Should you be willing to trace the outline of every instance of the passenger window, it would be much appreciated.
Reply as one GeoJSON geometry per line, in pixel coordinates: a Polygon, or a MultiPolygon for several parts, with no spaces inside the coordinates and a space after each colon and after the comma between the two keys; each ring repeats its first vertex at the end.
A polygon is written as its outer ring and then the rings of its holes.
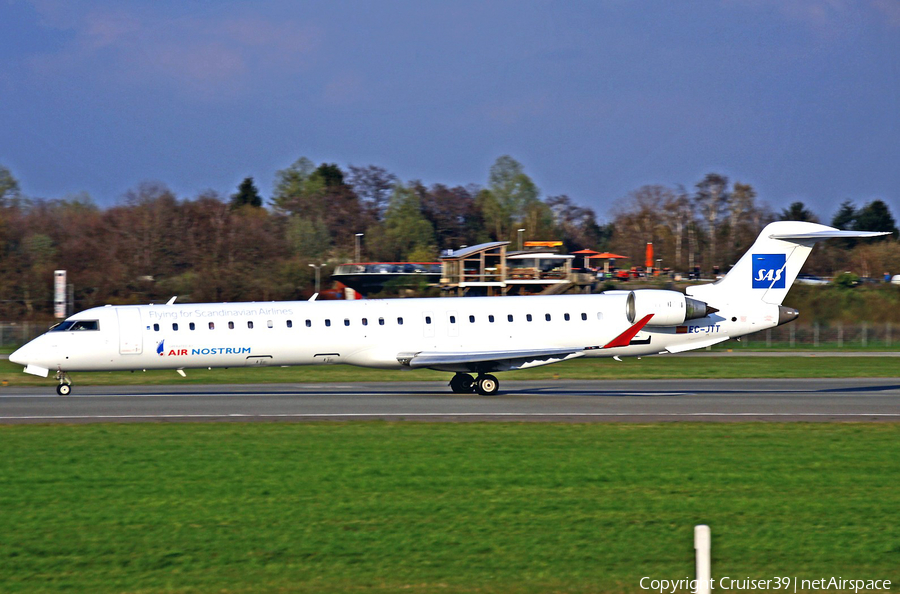
{"type": "Polygon", "coordinates": [[[306,322],[305,323],[306,327],[311,327],[311,321],[312,320],[308,319],[304,321],[306,322]]]}
{"type": "Polygon", "coordinates": [[[512,314],[508,314],[507,318],[509,323],[514,321],[514,318],[512,314]]]}
{"type": "Polygon", "coordinates": [[[379,325],[383,326],[385,323],[384,318],[379,318],[379,325]]]}
{"type": "Polygon", "coordinates": [[[564,316],[564,320],[566,321],[570,321],[570,315],[569,313],[565,313],[564,316]]]}
{"type": "Polygon", "coordinates": [[[292,328],[292,320],[287,320],[286,323],[287,328],[292,328]]]}
{"type": "Polygon", "coordinates": [[[455,324],[456,323],[456,319],[455,316],[451,315],[450,317],[449,315],[449,320],[451,324],[455,324]]]}
{"type": "Polygon", "coordinates": [[[603,320],[603,314],[602,312],[598,312],[597,315],[597,319],[599,320],[603,320]]]}
{"type": "Polygon", "coordinates": [[[362,318],[362,320],[361,321],[363,326],[367,326],[367,318],[362,318]]]}
{"type": "Polygon", "coordinates": [[[585,313],[581,313],[581,319],[584,321],[588,320],[587,319],[587,314],[585,313]]]}
{"type": "Polygon", "coordinates": [[[172,330],[174,331],[178,331],[178,323],[173,323],[172,326],[172,330]]]}
{"type": "Polygon", "coordinates": [[[213,321],[209,322],[208,326],[210,330],[214,330],[215,329],[215,325],[213,321]]]}
{"type": "Polygon", "coordinates": [[[228,324],[228,328],[230,329],[234,329],[235,326],[233,321],[229,321],[228,324]]]}
{"type": "Polygon", "coordinates": [[[547,321],[551,321],[551,314],[547,313],[546,315],[545,313],[545,320],[547,321]]]}
{"type": "Polygon", "coordinates": [[[527,314],[526,316],[526,320],[529,322],[531,322],[533,318],[532,319],[532,314],[527,314]]]}
{"type": "Polygon", "coordinates": [[[345,318],[344,321],[344,325],[346,326],[350,326],[350,320],[345,318]]]}
{"type": "Polygon", "coordinates": [[[489,315],[488,318],[490,323],[493,323],[495,320],[494,315],[489,315]]]}
{"type": "Polygon", "coordinates": [[[433,322],[432,321],[430,316],[426,316],[425,319],[426,324],[430,324],[429,325],[433,322]]]}
{"type": "Polygon", "coordinates": [[[475,316],[473,315],[469,315],[469,321],[470,323],[474,323],[475,321],[475,316]]]}
{"type": "Polygon", "coordinates": [[[248,321],[247,324],[248,329],[253,329],[254,325],[252,321],[248,321]]]}
{"type": "Polygon", "coordinates": [[[154,331],[159,331],[160,329],[160,327],[158,323],[154,323],[153,326],[154,331]]]}
{"type": "Polygon", "coordinates": [[[273,320],[267,320],[267,327],[271,329],[272,328],[274,328],[274,324],[273,320]]]}
{"type": "Polygon", "coordinates": [[[330,327],[331,324],[330,319],[325,319],[325,325],[326,327],[330,327]]]}
{"type": "Polygon", "coordinates": [[[196,329],[196,326],[194,322],[190,322],[189,325],[189,329],[192,331],[196,329]]]}
{"type": "Polygon", "coordinates": [[[402,325],[403,323],[403,319],[402,317],[398,317],[397,320],[398,325],[402,325]]]}

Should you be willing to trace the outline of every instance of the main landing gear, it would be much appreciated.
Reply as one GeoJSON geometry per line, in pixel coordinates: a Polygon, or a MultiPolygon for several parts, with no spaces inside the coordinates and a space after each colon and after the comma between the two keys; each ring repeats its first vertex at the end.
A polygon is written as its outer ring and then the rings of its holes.
{"type": "Polygon", "coordinates": [[[495,376],[488,374],[479,374],[476,380],[471,375],[463,373],[456,373],[449,384],[454,393],[469,393],[478,392],[479,394],[487,396],[496,394],[499,389],[499,382],[495,376]]]}
{"type": "Polygon", "coordinates": [[[59,382],[59,383],[56,389],[57,393],[61,396],[68,396],[71,392],[71,387],[72,383],[65,372],[61,371],[57,371],[56,378],[59,382]]]}

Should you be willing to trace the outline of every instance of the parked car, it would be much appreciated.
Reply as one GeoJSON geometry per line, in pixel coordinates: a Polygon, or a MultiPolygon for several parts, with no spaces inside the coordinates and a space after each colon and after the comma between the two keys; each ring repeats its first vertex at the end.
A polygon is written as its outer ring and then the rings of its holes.
{"type": "Polygon", "coordinates": [[[795,282],[796,284],[811,285],[826,285],[830,282],[816,275],[805,274],[801,274],[796,278],[795,282]]]}

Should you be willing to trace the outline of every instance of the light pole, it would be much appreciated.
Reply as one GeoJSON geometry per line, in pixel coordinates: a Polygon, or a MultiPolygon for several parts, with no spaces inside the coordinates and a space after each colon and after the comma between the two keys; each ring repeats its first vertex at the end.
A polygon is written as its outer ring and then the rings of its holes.
{"type": "Polygon", "coordinates": [[[523,251],[523,234],[526,229],[525,228],[521,228],[517,230],[518,236],[518,249],[519,251],[523,251]]]}
{"type": "Polygon", "coordinates": [[[315,292],[317,295],[320,291],[320,269],[326,265],[324,264],[318,264],[320,265],[312,264],[307,264],[315,269],[315,292]]]}
{"type": "Polygon", "coordinates": [[[355,263],[359,263],[361,258],[361,239],[364,234],[362,233],[355,233],[355,263]]]}

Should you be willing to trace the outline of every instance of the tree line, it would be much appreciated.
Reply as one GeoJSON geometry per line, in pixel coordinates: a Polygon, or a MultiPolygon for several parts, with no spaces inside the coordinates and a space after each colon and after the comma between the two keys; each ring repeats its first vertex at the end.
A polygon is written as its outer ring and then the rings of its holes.
{"type": "MultiPolygon", "coordinates": [[[[518,161],[503,155],[490,167],[486,183],[451,186],[403,180],[376,165],[343,167],[302,158],[277,174],[272,195],[265,200],[252,178],[245,178],[230,197],[209,191],[192,198],[179,198],[161,182],[142,183],[126,193],[118,204],[101,209],[85,194],[55,200],[25,197],[11,171],[0,165],[0,315],[3,319],[46,318],[52,311],[52,278],[54,269],[67,269],[78,310],[98,305],[159,302],[178,294],[182,300],[203,301],[283,300],[304,297],[312,291],[313,270],[308,264],[352,262],[358,233],[362,233],[361,259],[369,261],[436,261],[442,251],[495,240],[517,241],[518,229],[524,229],[524,239],[561,239],[566,251],[588,249],[620,251],[642,264],[645,242],[652,241],[663,266],[679,270],[726,268],[747,248],[763,225],[778,217],[758,200],[750,184],[730,183],[723,175],[709,174],[689,192],[682,187],[643,186],[617,202],[608,222],[599,222],[595,210],[580,205],[566,195],[544,197],[518,161]]],[[[828,265],[841,267],[862,263],[873,271],[900,261],[895,240],[874,246],[844,244],[827,258],[828,265]]],[[[848,201],[835,216],[836,227],[896,231],[894,220],[882,200],[858,208],[848,201]]],[[[815,215],[798,202],[780,213],[780,218],[815,219],[815,215]]]]}
{"type": "Polygon", "coordinates": [[[614,209],[609,243],[612,251],[630,256],[633,263],[642,264],[647,242],[653,242],[656,265],[680,271],[689,271],[697,267],[706,274],[728,271],[751,245],[765,225],[776,220],[790,220],[823,223],[845,230],[886,231],[892,234],[880,240],[859,242],[852,240],[828,241],[817,249],[816,257],[807,261],[806,272],[831,276],[850,269],[865,277],[879,277],[886,271],[900,272],[900,247],[896,223],[886,203],[878,199],[857,207],[851,200],[844,201],[830,219],[822,220],[802,202],[794,202],[776,214],[767,204],[757,200],[757,191],[749,184],[729,181],[725,175],[709,173],[689,191],[682,186],[647,185],[629,193],[614,209]]]}

